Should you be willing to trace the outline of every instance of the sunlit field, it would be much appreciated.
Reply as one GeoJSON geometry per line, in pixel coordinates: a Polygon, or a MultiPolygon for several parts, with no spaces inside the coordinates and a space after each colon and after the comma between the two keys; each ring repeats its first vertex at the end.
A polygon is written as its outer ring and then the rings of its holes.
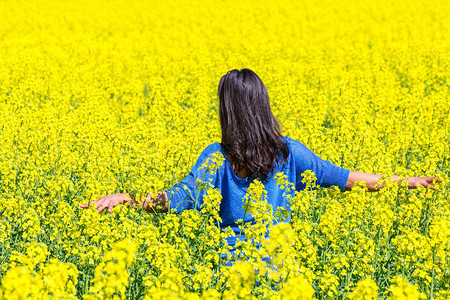
{"type": "MultiPolygon", "coordinates": [[[[128,1],[122,0],[0,1],[0,299],[388,299],[450,299],[450,6],[448,1],[430,0],[392,1],[320,0],[128,1]],[[124,192],[143,194],[170,188],[185,177],[206,145],[221,141],[217,91],[218,80],[230,69],[250,68],[259,75],[267,87],[273,111],[283,127],[283,134],[300,141],[321,157],[347,169],[391,176],[439,176],[441,182],[435,184],[436,190],[409,190],[398,183],[388,183],[380,192],[370,193],[360,184],[350,192],[341,192],[336,188],[314,188],[313,174],[304,174],[311,189],[298,192],[290,199],[293,210],[290,223],[283,222],[285,210],[272,211],[265,199],[264,185],[255,180],[242,202],[259,222],[242,225],[243,234],[250,239],[239,243],[234,257],[229,254],[226,241],[229,231],[220,229],[220,192],[202,184],[209,192],[201,211],[190,210],[157,215],[125,206],[116,206],[111,213],[97,213],[94,207],[82,210],[79,205],[111,193],[124,192]],[[270,231],[270,239],[264,239],[266,226],[270,231]]],[[[288,192],[293,186],[278,173],[279,186],[288,192]]],[[[217,158],[208,168],[220,167],[217,158]]]]}

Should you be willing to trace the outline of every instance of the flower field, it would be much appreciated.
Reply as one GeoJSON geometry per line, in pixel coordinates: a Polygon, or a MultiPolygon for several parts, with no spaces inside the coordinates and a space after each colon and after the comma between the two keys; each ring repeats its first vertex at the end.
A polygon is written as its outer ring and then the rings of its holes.
{"type": "MultiPolygon", "coordinates": [[[[450,4],[439,0],[359,1],[355,0],[257,1],[249,0],[199,1],[51,0],[0,1],[0,174],[0,299],[438,299],[450,298],[450,4]],[[221,139],[218,111],[217,85],[221,76],[234,69],[249,68],[255,71],[267,86],[274,114],[283,126],[283,133],[303,143],[321,157],[347,169],[391,176],[438,176],[442,180],[435,184],[436,189],[409,190],[400,184],[389,183],[379,192],[371,193],[361,184],[348,193],[334,188],[314,188],[314,174],[304,173],[304,179],[311,188],[291,196],[291,222],[283,222],[287,210],[272,211],[265,201],[265,188],[258,180],[252,184],[242,202],[258,222],[241,226],[247,240],[238,243],[235,255],[229,254],[226,237],[232,233],[219,227],[220,192],[203,184],[208,191],[203,209],[157,215],[123,205],[115,207],[111,213],[97,213],[94,208],[82,209],[78,206],[108,194],[123,192],[142,194],[168,189],[185,177],[204,148],[221,139]],[[270,239],[264,239],[266,227],[270,230],[270,239]]],[[[289,193],[293,186],[278,173],[279,187],[289,193]]],[[[208,167],[212,171],[222,161],[217,156],[208,167]]]]}

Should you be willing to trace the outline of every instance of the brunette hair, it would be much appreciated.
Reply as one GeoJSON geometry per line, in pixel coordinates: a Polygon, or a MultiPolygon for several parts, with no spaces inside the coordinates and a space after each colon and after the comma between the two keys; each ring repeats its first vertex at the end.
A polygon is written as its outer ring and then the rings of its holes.
{"type": "Polygon", "coordinates": [[[275,163],[286,162],[290,151],[282,138],[280,125],[271,111],[268,93],[266,87],[256,73],[248,69],[239,70],[235,69],[228,72],[219,80],[218,93],[220,101],[219,111],[222,134],[221,146],[234,166],[234,171],[237,175],[241,169],[249,171],[250,175],[263,180],[267,180],[269,175],[273,170],[275,163]]]}

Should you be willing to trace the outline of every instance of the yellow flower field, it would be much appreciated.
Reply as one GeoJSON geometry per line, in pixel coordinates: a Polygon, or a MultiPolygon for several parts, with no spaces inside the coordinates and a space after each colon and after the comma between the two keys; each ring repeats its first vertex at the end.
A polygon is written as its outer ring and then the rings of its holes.
{"type": "MultiPolygon", "coordinates": [[[[0,299],[377,299],[450,299],[450,6],[447,1],[285,0],[164,1],[84,0],[0,1],[0,265],[0,299]],[[78,205],[115,192],[147,193],[169,188],[185,177],[204,147],[221,139],[218,111],[217,85],[221,76],[234,69],[250,68],[259,75],[268,88],[274,114],[282,124],[284,134],[300,141],[321,157],[348,169],[391,176],[440,176],[435,190],[411,190],[388,183],[379,193],[370,193],[361,185],[350,192],[322,188],[300,191],[291,200],[292,222],[272,225],[273,213],[282,216],[284,211],[268,211],[263,185],[255,180],[243,202],[259,221],[254,225],[242,224],[245,235],[255,239],[239,243],[233,265],[226,262],[228,230],[220,230],[217,210],[222,196],[210,187],[203,210],[152,214],[124,206],[115,207],[111,213],[98,213],[93,209],[83,210],[78,205]],[[271,231],[269,240],[262,239],[267,223],[271,231]]],[[[291,189],[291,185],[279,174],[280,189],[291,189]]],[[[313,183],[315,174],[305,173],[305,181],[313,183]]]]}

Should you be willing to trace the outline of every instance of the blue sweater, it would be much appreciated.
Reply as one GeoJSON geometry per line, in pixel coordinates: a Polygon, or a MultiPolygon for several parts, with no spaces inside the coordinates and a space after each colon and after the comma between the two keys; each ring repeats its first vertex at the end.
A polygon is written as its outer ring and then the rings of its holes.
{"type": "MultiPolygon", "coordinates": [[[[222,219],[221,228],[229,227],[238,235],[240,230],[235,222],[244,216],[243,202],[242,200],[253,178],[249,177],[243,179],[236,176],[231,165],[218,142],[210,145],[203,151],[187,176],[179,183],[175,184],[172,189],[166,190],[170,203],[170,208],[175,209],[180,212],[186,209],[194,209],[194,201],[198,196],[197,209],[199,209],[203,202],[202,198],[205,193],[204,189],[198,195],[197,184],[197,179],[202,179],[206,182],[210,182],[213,186],[221,191],[222,197],[219,214],[222,219]],[[206,168],[199,170],[210,156],[219,151],[226,159],[214,174],[206,173],[206,168]]],[[[277,207],[284,207],[290,210],[286,195],[278,186],[274,175],[279,172],[283,172],[287,176],[287,180],[295,185],[295,191],[303,190],[306,186],[301,182],[302,178],[301,174],[307,170],[312,170],[317,178],[317,184],[324,187],[337,186],[343,191],[350,171],[333,164],[329,161],[323,160],[301,143],[286,136],[285,141],[289,149],[289,155],[286,164],[274,165],[274,171],[269,176],[268,181],[263,183],[267,192],[267,201],[272,205],[274,213],[277,207]]],[[[227,242],[233,246],[237,240],[233,237],[229,237],[227,242]]],[[[254,220],[252,216],[247,214],[244,222],[250,222],[254,220]]]]}

